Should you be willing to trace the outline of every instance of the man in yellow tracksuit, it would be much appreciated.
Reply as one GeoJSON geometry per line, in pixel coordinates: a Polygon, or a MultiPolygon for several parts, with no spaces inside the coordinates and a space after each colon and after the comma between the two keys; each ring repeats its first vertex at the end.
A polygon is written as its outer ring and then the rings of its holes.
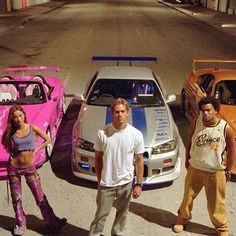
{"type": "Polygon", "coordinates": [[[192,122],[189,134],[189,138],[186,150],[186,161],[185,166],[187,169],[187,173],[185,181],[185,188],[182,202],[179,208],[177,220],[172,230],[177,233],[182,232],[192,216],[191,213],[193,206],[193,201],[204,186],[207,200],[207,207],[211,221],[220,236],[228,236],[229,234],[228,221],[226,216],[225,197],[225,190],[226,182],[230,180],[230,172],[235,154],[235,142],[232,128],[227,123],[227,122],[217,117],[220,107],[219,101],[213,97],[203,97],[198,103],[198,107],[201,113],[201,114],[196,121],[192,122]],[[224,158],[227,153],[227,160],[224,162],[224,158]]]}

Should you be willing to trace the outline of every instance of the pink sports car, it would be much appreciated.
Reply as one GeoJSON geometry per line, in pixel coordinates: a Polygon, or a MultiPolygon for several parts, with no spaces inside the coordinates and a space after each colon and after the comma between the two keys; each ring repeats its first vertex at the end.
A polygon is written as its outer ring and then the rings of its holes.
{"type": "MultiPolygon", "coordinates": [[[[41,166],[44,162],[48,160],[51,154],[56,137],[57,130],[59,126],[65,111],[64,94],[64,87],[61,81],[56,77],[41,74],[40,71],[56,72],[60,71],[58,67],[12,67],[4,70],[5,76],[0,76],[0,180],[3,180],[7,178],[6,168],[9,155],[5,150],[1,143],[3,133],[5,129],[9,110],[11,106],[18,104],[22,106],[26,112],[28,122],[36,125],[46,132],[51,137],[51,144],[46,147],[45,150],[41,150],[36,156],[35,161],[37,167],[41,166]]],[[[37,140],[39,143],[41,140],[37,140]]]]}

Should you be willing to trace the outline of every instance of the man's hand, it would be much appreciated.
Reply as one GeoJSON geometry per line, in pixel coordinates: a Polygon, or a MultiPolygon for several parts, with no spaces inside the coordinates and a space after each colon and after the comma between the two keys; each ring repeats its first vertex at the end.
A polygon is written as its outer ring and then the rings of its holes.
{"type": "Polygon", "coordinates": [[[225,172],[226,178],[226,182],[230,182],[231,178],[231,172],[226,170],[225,172]]]}
{"type": "Polygon", "coordinates": [[[142,190],[142,186],[138,184],[134,185],[134,187],[132,193],[132,197],[134,198],[138,198],[141,194],[142,190]]]}

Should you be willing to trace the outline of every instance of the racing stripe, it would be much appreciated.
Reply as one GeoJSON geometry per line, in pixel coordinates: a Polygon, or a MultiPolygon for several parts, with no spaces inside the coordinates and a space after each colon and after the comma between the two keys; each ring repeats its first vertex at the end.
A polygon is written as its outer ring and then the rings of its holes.
{"type": "Polygon", "coordinates": [[[144,139],[145,140],[147,140],[147,125],[146,120],[145,109],[143,108],[135,107],[133,108],[132,109],[132,118],[133,126],[135,127],[142,132],[144,139]]]}
{"type": "MultiPolygon", "coordinates": [[[[132,120],[133,126],[140,130],[142,133],[144,137],[144,140],[147,140],[147,126],[145,113],[145,109],[143,108],[135,107],[137,108],[132,108],[132,120]]],[[[108,125],[106,124],[112,123],[112,119],[111,108],[109,107],[107,107],[106,112],[105,124],[108,125]]]]}
{"type": "Polygon", "coordinates": [[[106,112],[105,125],[110,124],[108,123],[112,123],[112,118],[111,107],[107,107],[106,112]]]}

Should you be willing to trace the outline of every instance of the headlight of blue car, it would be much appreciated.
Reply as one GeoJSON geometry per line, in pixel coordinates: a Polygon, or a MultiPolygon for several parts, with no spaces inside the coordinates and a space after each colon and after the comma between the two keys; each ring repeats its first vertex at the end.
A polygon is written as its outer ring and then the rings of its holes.
{"type": "Polygon", "coordinates": [[[170,141],[157,146],[152,149],[152,153],[153,155],[158,154],[164,153],[172,151],[176,148],[176,141],[174,140],[172,140],[170,141]]]}
{"type": "Polygon", "coordinates": [[[94,149],[94,145],[93,143],[81,138],[79,138],[78,141],[78,147],[87,151],[93,152],[95,151],[94,149]]]}

